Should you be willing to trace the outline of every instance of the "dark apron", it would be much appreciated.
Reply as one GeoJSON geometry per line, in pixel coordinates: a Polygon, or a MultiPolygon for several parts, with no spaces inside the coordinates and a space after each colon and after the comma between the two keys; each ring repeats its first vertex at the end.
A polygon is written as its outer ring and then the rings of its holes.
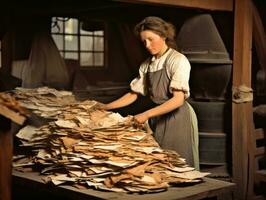
{"type": "MultiPolygon", "coordinates": [[[[187,102],[184,102],[184,104],[175,110],[163,115],[152,118],[149,120],[149,124],[154,133],[154,137],[155,139],[163,149],[167,149],[174,150],[182,157],[186,159],[187,165],[194,166],[193,150],[192,149],[193,132],[191,115],[189,106],[187,102]]],[[[147,84],[148,94],[153,102],[158,105],[164,103],[173,96],[169,91],[170,80],[167,74],[166,67],[165,63],[164,66],[161,70],[154,72],[147,72],[147,84]]],[[[167,57],[165,62],[167,62],[167,57]]],[[[170,57],[171,51],[169,55],[170,57]]]]}

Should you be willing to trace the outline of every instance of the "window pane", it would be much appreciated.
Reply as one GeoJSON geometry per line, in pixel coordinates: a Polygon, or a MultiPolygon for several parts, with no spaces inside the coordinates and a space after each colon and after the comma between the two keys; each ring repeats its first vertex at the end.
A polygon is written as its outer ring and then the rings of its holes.
{"type": "Polygon", "coordinates": [[[65,52],[65,58],[67,59],[71,59],[78,60],[78,53],[76,52],[65,52]]]}
{"type": "Polygon", "coordinates": [[[52,35],[53,38],[55,42],[57,47],[59,50],[63,50],[63,36],[61,35],[52,35]]]}
{"type": "Polygon", "coordinates": [[[78,37],[76,36],[70,35],[66,35],[65,38],[65,50],[73,50],[77,51],[78,49],[78,37]]]}
{"type": "Polygon", "coordinates": [[[81,28],[80,29],[80,34],[83,35],[93,35],[93,32],[91,31],[87,31],[81,28]]]}
{"type": "Polygon", "coordinates": [[[104,35],[104,31],[100,30],[102,31],[94,31],[94,35],[103,36],[104,35]]]}
{"type": "Polygon", "coordinates": [[[81,51],[83,50],[92,51],[93,43],[92,41],[93,37],[89,36],[80,36],[80,45],[81,51]]]}
{"type": "Polygon", "coordinates": [[[76,19],[71,18],[65,22],[65,33],[68,34],[77,34],[78,26],[78,20],[76,19]]]}
{"type": "Polygon", "coordinates": [[[99,51],[103,51],[104,49],[104,39],[101,37],[94,37],[94,50],[99,51]]]}
{"type": "Polygon", "coordinates": [[[92,66],[93,64],[93,54],[91,53],[80,53],[80,65],[83,66],[92,66]]]}
{"type": "Polygon", "coordinates": [[[54,33],[63,33],[63,22],[59,20],[58,21],[56,17],[53,17],[52,19],[52,23],[51,32],[54,33]]]}
{"type": "Polygon", "coordinates": [[[95,53],[94,56],[94,66],[104,66],[104,54],[102,53],[95,53]]]}

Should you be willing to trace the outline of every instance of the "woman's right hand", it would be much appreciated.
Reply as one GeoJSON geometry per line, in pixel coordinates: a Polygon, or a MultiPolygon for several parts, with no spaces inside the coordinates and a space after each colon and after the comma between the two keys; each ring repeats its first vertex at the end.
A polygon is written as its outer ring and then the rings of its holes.
{"type": "Polygon", "coordinates": [[[148,115],[145,111],[144,113],[141,113],[134,116],[134,120],[138,123],[143,124],[149,119],[148,115]]]}

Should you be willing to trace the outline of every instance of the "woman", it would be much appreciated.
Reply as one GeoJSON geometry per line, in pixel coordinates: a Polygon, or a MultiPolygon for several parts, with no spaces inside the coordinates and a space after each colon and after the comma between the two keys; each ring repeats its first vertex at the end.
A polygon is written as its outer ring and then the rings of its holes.
{"type": "Polygon", "coordinates": [[[155,107],[134,116],[135,120],[140,123],[144,123],[148,120],[156,140],[162,148],[174,150],[184,158],[185,158],[188,164],[198,169],[198,137],[197,120],[194,112],[192,108],[186,101],[189,96],[189,86],[190,64],[186,57],[182,54],[175,50],[175,29],[173,25],[158,17],[147,17],[135,26],[135,33],[140,39],[151,56],[140,65],[139,76],[130,83],[131,91],[120,98],[110,103],[104,105],[104,109],[108,110],[120,108],[128,105],[134,102],[138,97],[138,95],[148,95],[155,104],[155,107]]]}

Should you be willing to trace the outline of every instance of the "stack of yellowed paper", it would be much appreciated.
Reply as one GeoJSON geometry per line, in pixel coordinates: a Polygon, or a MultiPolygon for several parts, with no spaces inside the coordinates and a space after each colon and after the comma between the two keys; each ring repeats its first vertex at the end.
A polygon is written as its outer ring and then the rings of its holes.
{"type": "Polygon", "coordinates": [[[19,88],[19,87],[15,89],[14,94],[15,98],[19,101],[22,106],[30,110],[37,115],[41,117],[50,119],[54,119],[58,116],[57,115],[63,112],[62,108],[65,108],[65,106],[75,102],[75,98],[72,92],[66,91],[59,91],[53,88],[44,87],[36,88],[30,89],[32,88],[19,88]]]}
{"type": "Polygon", "coordinates": [[[31,147],[32,151],[28,160],[29,155],[15,155],[13,164],[15,168],[19,169],[26,166],[41,166],[40,169],[41,174],[46,175],[44,181],[54,183],[55,185],[64,184],[80,184],[99,189],[121,192],[157,192],[165,190],[171,186],[186,183],[196,183],[201,182],[203,177],[209,173],[202,173],[187,165],[185,160],[179,156],[176,152],[160,148],[150,132],[144,126],[136,125],[132,119],[132,116],[122,117],[120,114],[97,109],[99,104],[97,101],[83,101],[65,105],[57,115],[57,119],[44,126],[38,127],[26,126],[18,132],[16,136],[20,139],[22,147],[28,148],[31,147]]]}
{"type": "Polygon", "coordinates": [[[4,116],[5,118],[9,119],[18,124],[23,125],[23,124],[26,120],[26,117],[30,116],[26,109],[19,104],[19,103],[14,97],[7,93],[1,92],[0,93],[0,115],[4,116]]]}

